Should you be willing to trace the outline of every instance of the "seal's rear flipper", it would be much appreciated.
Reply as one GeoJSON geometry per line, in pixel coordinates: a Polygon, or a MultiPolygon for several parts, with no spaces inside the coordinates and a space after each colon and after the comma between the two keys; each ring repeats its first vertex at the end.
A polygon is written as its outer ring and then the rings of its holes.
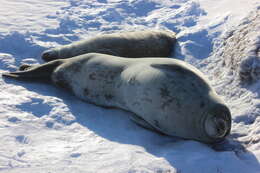
{"type": "Polygon", "coordinates": [[[34,66],[30,68],[27,70],[23,71],[11,72],[7,73],[3,73],[2,76],[12,78],[14,78],[18,80],[25,80],[42,81],[49,80],[51,79],[51,75],[55,68],[60,65],[63,61],[61,60],[56,60],[40,65],[34,66]]]}
{"type": "Polygon", "coordinates": [[[2,73],[2,76],[7,77],[14,78],[18,78],[18,74],[17,76],[16,72],[11,72],[9,73],[2,73]]]}

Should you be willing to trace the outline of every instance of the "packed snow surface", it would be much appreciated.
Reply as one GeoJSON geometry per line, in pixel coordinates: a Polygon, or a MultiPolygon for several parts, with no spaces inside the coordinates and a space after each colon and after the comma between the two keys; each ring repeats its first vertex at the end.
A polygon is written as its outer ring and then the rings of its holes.
{"type": "Polygon", "coordinates": [[[106,109],[83,102],[71,94],[50,84],[23,82],[0,78],[0,172],[16,173],[27,172],[76,172],[93,173],[97,172],[112,173],[135,173],[140,172],[171,173],[260,173],[260,167],[260,63],[260,32],[260,5],[258,0],[173,0],[53,0],[1,0],[0,11],[0,72],[13,71],[20,65],[24,63],[34,64],[43,63],[40,57],[41,52],[47,49],[104,33],[150,29],[168,29],[177,33],[178,40],[172,57],[186,61],[194,65],[204,72],[217,92],[224,98],[231,110],[233,124],[231,134],[223,143],[212,145],[208,145],[195,141],[164,136],[140,127],[130,120],[131,113],[116,109],[106,109]]]}

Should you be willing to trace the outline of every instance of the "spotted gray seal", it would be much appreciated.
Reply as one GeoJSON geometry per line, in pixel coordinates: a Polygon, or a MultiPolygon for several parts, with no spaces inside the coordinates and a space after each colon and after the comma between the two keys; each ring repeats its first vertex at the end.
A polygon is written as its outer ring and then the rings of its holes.
{"type": "Polygon", "coordinates": [[[176,40],[176,36],[174,32],[170,31],[156,30],[150,30],[146,31],[138,31],[117,33],[107,34],[100,35],[92,38],[80,41],[67,45],[51,49],[44,51],[42,55],[42,60],[49,61],[57,59],[63,59],[68,58],[87,53],[95,52],[96,53],[101,53],[123,57],[129,57],[133,58],[142,57],[169,57],[172,51],[173,46],[176,40]]]}
{"type": "Polygon", "coordinates": [[[107,107],[117,107],[134,113],[132,119],[139,124],[147,128],[156,130],[168,135],[197,140],[202,142],[211,143],[223,140],[230,132],[231,126],[231,115],[228,108],[209,84],[207,80],[199,70],[192,66],[180,60],[167,58],[125,58],[102,54],[94,53],[90,53],[67,59],[60,59],[36,66],[24,66],[20,69],[26,70],[2,74],[5,76],[23,80],[27,79],[31,80],[50,80],[58,86],[68,89],[78,97],[90,103],[107,107]]]}

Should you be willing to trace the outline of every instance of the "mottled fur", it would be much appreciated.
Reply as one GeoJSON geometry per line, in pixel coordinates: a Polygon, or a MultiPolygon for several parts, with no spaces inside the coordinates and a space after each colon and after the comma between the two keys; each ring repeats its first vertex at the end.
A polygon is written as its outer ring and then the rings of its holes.
{"type": "Polygon", "coordinates": [[[126,32],[100,35],[95,37],[77,42],[48,50],[44,51],[42,55],[43,60],[48,61],[59,59],[64,59],[80,55],[87,53],[93,53],[91,52],[113,55],[123,57],[139,58],[140,57],[169,57],[172,51],[173,46],[176,40],[176,34],[170,31],[161,31],[151,30],[149,31],[144,31],[126,32]]]}

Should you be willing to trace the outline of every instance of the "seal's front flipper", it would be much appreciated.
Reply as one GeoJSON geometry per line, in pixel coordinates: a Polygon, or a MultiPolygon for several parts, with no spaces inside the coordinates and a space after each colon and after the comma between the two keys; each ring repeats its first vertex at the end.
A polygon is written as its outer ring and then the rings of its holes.
{"type": "Polygon", "coordinates": [[[47,81],[51,79],[51,75],[55,68],[61,64],[62,64],[62,60],[56,60],[40,65],[32,66],[28,67],[28,71],[26,68],[25,71],[17,71],[15,72],[3,73],[2,76],[7,77],[14,78],[20,80],[25,80],[42,81],[47,81]]]}
{"type": "Polygon", "coordinates": [[[157,131],[155,128],[142,118],[134,114],[131,115],[131,120],[132,120],[139,125],[145,128],[150,130],[157,131]]]}

